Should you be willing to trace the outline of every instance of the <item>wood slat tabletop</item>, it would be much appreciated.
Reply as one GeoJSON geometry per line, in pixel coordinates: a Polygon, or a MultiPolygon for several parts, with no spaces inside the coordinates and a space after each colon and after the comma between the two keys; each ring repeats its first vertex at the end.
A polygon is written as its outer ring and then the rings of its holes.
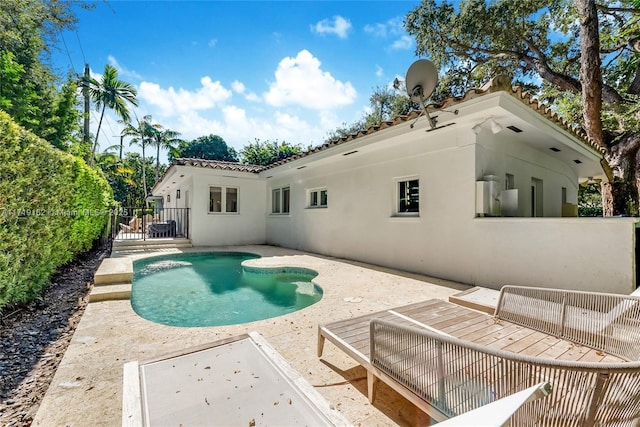
{"type": "Polygon", "coordinates": [[[433,299],[366,315],[321,325],[319,329],[321,334],[331,341],[337,339],[359,351],[368,358],[369,354],[369,323],[372,318],[379,318],[389,320],[402,324],[417,327],[433,328],[452,336],[492,348],[520,354],[557,360],[599,362],[625,362],[624,359],[614,356],[540,332],[502,320],[497,319],[490,315],[441,300],[433,299]]]}

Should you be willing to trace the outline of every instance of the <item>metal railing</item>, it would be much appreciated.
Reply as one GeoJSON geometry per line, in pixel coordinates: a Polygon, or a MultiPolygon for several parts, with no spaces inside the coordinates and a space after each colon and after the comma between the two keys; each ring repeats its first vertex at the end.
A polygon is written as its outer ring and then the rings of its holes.
{"type": "Polygon", "coordinates": [[[189,238],[189,208],[160,208],[122,207],[114,211],[111,220],[111,235],[114,240],[142,240],[167,238],[189,238]]]}

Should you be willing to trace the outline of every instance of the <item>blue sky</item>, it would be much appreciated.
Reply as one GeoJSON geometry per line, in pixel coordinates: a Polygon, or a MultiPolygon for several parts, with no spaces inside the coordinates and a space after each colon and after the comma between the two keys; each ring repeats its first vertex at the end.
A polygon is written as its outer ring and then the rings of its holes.
{"type": "MultiPolygon", "coordinates": [[[[84,62],[90,63],[92,74],[99,75],[107,63],[118,68],[120,78],[137,86],[140,106],[134,109],[139,118],[149,113],[158,124],[181,133],[183,139],[190,140],[203,135],[216,134],[238,150],[255,139],[287,141],[305,146],[323,142],[329,132],[344,123],[351,123],[360,118],[369,104],[369,98],[375,87],[388,85],[396,77],[403,77],[410,64],[415,60],[415,40],[404,31],[403,20],[408,12],[419,5],[419,1],[118,1],[98,2],[94,10],[86,11],[74,5],[79,21],[77,32],[63,33],[65,45],[52,59],[60,75],[71,69],[81,73],[84,62]]],[[[102,150],[118,142],[120,126],[112,114],[103,125],[99,142],[102,150]]],[[[92,133],[96,128],[98,113],[92,112],[92,133]]]]}

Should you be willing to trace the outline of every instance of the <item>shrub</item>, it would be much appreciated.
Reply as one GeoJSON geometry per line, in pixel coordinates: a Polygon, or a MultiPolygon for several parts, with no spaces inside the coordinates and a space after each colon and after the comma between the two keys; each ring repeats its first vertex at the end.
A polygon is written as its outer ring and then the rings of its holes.
{"type": "Polygon", "coordinates": [[[26,302],[36,297],[47,284],[50,276],[59,266],[71,260],[75,254],[87,250],[102,233],[109,220],[108,212],[113,200],[112,191],[105,179],[79,159],[55,148],[14,123],[6,113],[0,111],[0,312],[5,307],[26,302]]]}

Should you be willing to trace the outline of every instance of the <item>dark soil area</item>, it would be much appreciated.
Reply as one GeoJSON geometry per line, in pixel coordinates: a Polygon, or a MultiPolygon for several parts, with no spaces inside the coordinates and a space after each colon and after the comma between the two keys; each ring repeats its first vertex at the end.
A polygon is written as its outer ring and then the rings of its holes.
{"type": "Polygon", "coordinates": [[[0,319],[0,427],[29,426],[67,348],[88,301],[88,294],[93,282],[93,276],[102,259],[110,253],[110,243],[104,243],[84,254],[78,256],[73,261],[59,269],[50,279],[50,285],[46,288],[38,299],[26,305],[5,311],[0,319]]]}

